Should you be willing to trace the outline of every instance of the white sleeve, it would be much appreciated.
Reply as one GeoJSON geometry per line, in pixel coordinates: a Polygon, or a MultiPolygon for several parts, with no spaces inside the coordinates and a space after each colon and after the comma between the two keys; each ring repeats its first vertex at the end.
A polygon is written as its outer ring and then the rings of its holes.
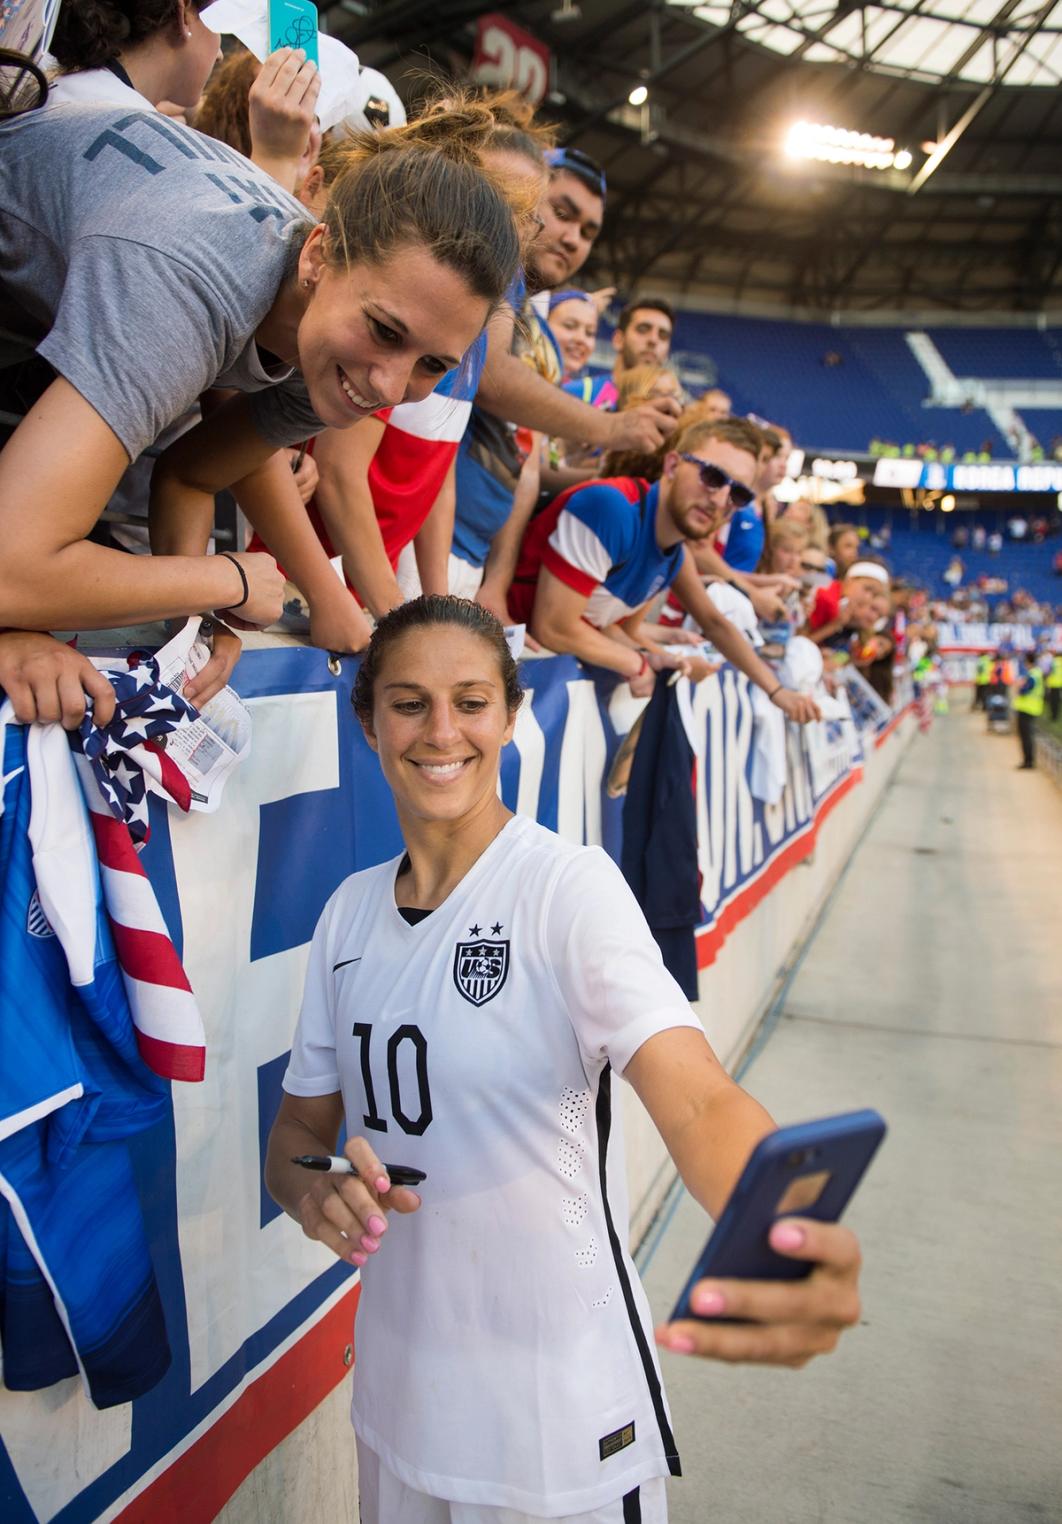
{"type": "Polygon", "coordinates": [[[678,985],[663,963],[662,956],[635,898],[616,864],[599,847],[582,850],[565,865],[555,886],[547,912],[546,937],[552,970],[584,1054],[593,1066],[607,1058],[618,1073],[623,1071],[640,1046],[656,1033],[680,1026],[704,1030],[678,985]]]}
{"type": "Polygon", "coordinates": [[[326,905],[317,924],[312,941],[300,1014],[292,1046],[289,1064],[282,1082],[283,1091],[293,1095],[309,1097],[329,1095],[340,1092],[341,1087],[337,1061],[333,993],[334,987],[330,959],[331,929],[333,901],[326,905]]]}

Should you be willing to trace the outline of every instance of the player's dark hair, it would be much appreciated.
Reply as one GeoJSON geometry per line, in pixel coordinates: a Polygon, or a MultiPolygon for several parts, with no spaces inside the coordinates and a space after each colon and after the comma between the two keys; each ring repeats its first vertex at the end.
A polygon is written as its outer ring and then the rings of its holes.
{"type": "MultiPolygon", "coordinates": [[[[125,50],[178,25],[179,17],[177,0],[80,0],[63,0],[49,50],[65,73],[100,68],[115,59],[125,50]]],[[[210,0],[193,0],[198,13],[210,0]]]]}
{"type": "Polygon", "coordinates": [[[632,299],[622,310],[617,321],[618,331],[625,332],[631,321],[635,312],[641,310],[657,311],[666,316],[673,326],[675,319],[674,310],[670,302],[665,299],[649,296],[632,299]]]}
{"type": "Polygon", "coordinates": [[[483,639],[492,649],[497,660],[504,690],[506,708],[511,715],[519,708],[524,696],[516,663],[511,654],[504,630],[497,618],[481,605],[455,596],[434,594],[421,596],[393,608],[377,624],[356,676],[352,694],[352,703],[359,721],[369,725],[373,714],[375,682],[388,649],[412,630],[449,626],[467,631],[483,639]]]}

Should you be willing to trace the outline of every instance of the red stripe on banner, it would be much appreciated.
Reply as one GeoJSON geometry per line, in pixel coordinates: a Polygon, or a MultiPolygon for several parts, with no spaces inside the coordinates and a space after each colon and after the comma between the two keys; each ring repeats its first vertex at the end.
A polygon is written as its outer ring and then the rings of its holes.
{"type": "Polygon", "coordinates": [[[205,1075],[205,1047],[182,1045],[149,1036],[137,1028],[136,1037],[138,1050],[146,1065],[158,1076],[170,1080],[186,1082],[201,1082],[205,1075]]]}
{"type": "Polygon", "coordinates": [[[108,812],[98,813],[90,807],[90,816],[100,865],[106,867],[135,874],[147,878],[134,847],[126,825],[108,812]]]}
{"type": "Polygon", "coordinates": [[[162,933],[126,926],[109,917],[119,961],[125,973],[144,983],[191,992],[191,987],[171,940],[162,933]]]}
{"type": "Polygon", "coordinates": [[[875,748],[880,748],[892,735],[904,719],[915,707],[913,700],[899,712],[893,718],[881,733],[875,739],[875,748]]]}
{"type": "Polygon", "coordinates": [[[751,914],[789,871],[814,852],[819,830],[826,817],[862,778],[864,770],[859,766],[846,776],[823,801],[809,827],[773,858],[755,881],[734,897],[711,925],[696,933],[697,963],[700,971],[712,965],[732,931],[751,914]]]}
{"type": "MultiPolygon", "coordinates": [[[[350,1371],[344,1353],[353,1343],[353,1322],[360,1290],[360,1282],[244,1393],[201,1437],[116,1517],[115,1524],[210,1524],[252,1470],[323,1401],[350,1371]]],[[[354,1455],[354,1437],[351,1431],[351,1461],[354,1455]]]]}

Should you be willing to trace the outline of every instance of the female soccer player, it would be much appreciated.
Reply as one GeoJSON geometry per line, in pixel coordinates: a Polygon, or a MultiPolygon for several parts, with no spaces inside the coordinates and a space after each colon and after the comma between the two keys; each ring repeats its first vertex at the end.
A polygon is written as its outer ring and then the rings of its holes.
{"type": "MultiPolygon", "coordinates": [[[[613,1072],[631,1083],[651,1113],[690,1191],[716,1216],[756,1142],[774,1127],[767,1113],[727,1077],[662,959],[621,873],[601,849],[576,847],[502,805],[497,792],[500,752],[513,733],[522,690],[500,626],[480,605],[433,595],[399,606],[378,625],[356,680],[354,706],[395,798],[406,855],[346,879],[324,909],[314,937],[301,1016],[268,1153],[266,1180],[273,1195],[305,1231],[363,1270],[353,1397],[363,1524],[515,1524],[544,1517],[586,1524],[662,1524],[665,1476],[679,1471],[645,1297],[629,1255],[622,1144],[611,1100],[613,1072]],[[308,1175],[294,1157],[332,1154],[345,1117],[345,1153],[359,1175],[308,1175]],[[391,1184],[382,1157],[427,1172],[420,1192],[391,1184]]],[[[700,1309],[753,1321],[722,1325],[693,1322],[656,1330],[659,1345],[712,1358],[798,1365],[828,1348],[858,1315],[856,1238],[841,1226],[789,1220],[772,1231],[773,1246],[816,1265],[802,1284],[701,1283],[700,1309]]]]}
{"type": "MultiPolygon", "coordinates": [[[[0,452],[0,618],[14,629],[99,628],[178,616],[208,608],[235,609],[252,622],[267,623],[278,614],[282,584],[269,555],[204,556],[216,492],[264,464],[278,448],[329,426],[343,429],[398,401],[423,399],[475,340],[513,278],[519,255],[518,231],[503,190],[480,169],[468,114],[478,112],[484,140],[495,125],[484,107],[364,137],[363,152],[338,179],[318,225],[275,182],[233,151],[149,110],[58,103],[0,124],[0,324],[30,337],[57,374],[0,452]],[[217,384],[244,392],[176,442],[156,465],[151,538],[161,554],[136,560],[85,539],[127,465],[206,389],[217,384]]],[[[330,568],[296,493],[259,525],[311,604],[314,643],[348,650],[356,610],[330,568]]]]}

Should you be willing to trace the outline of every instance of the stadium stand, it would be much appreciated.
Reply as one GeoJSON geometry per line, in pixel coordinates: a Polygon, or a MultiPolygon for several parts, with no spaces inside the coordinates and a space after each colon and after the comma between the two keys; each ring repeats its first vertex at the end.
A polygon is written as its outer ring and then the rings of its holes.
{"type": "Polygon", "coordinates": [[[989,379],[1042,379],[1059,380],[1062,376],[1062,331],[1001,328],[949,328],[926,330],[956,376],[989,379]]]}
{"type": "MultiPolygon", "coordinates": [[[[719,383],[732,395],[737,412],[759,411],[785,422],[803,446],[822,453],[863,452],[874,438],[953,445],[958,454],[980,450],[987,440],[996,458],[1011,454],[986,411],[921,407],[929,389],[925,375],[906,341],[905,328],[843,326],[684,312],[676,318],[676,349],[709,356],[717,368],[719,383]]],[[[1005,330],[1005,342],[1041,336],[1021,331],[1005,330]]]]}

